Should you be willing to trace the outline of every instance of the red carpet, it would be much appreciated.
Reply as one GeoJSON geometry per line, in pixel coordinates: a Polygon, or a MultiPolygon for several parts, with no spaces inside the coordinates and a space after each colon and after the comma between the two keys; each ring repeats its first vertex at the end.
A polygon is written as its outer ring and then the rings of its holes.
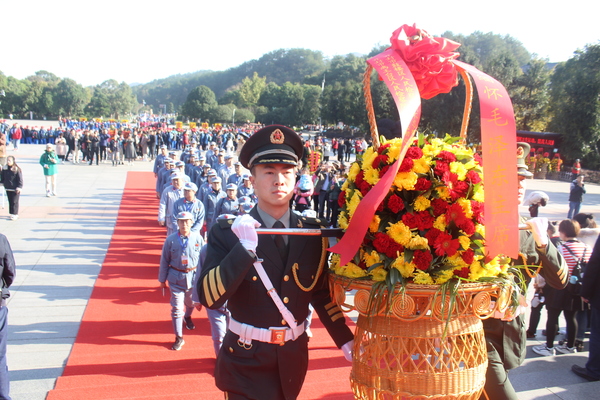
{"type": "MultiPolygon", "coordinates": [[[[222,393],[215,387],[213,378],[214,356],[209,326],[204,310],[193,314],[197,330],[184,332],[185,344],[181,351],[170,351],[174,336],[172,330],[168,292],[164,298],[158,286],[157,276],[160,253],[165,235],[164,229],[157,226],[156,217],[158,204],[154,190],[155,182],[152,172],[129,172],[115,228],[103,266],[84,314],[77,338],[62,376],[58,379],[55,387],[48,395],[47,400],[142,399],[223,399],[222,393]]],[[[350,365],[335,346],[316,317],[312,328],[314,335],[310,343],[310,361],[308,373],[300,399],[349,400],[353,398],[349,384],[350,365]]]]}

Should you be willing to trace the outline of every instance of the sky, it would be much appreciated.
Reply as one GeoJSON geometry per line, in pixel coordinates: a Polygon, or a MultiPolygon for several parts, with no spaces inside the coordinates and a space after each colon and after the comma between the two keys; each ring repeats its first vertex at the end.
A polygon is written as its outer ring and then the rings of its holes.
{"type": "Polygon", "coordinates": [[[145,0],[86,0],[0,0],[2,40],[0,47],[0,69],[5,75],[22,79],[44,69],[62,78],[70,78],[85,86],[96,85],[110,79],[130,83],[145,83],[173,75],[205,70],[226,70],[280,48],[302,48],[320,51],[327,57],[352,53],[367,54],[376,46],[389,44],[392,32],[402,25],[414,23],[436,37],[447,31],[467,35],[477,31],[511,36],[521,42],[528,51],[552,62],[566,61],[587,44],[600,44],[600,31],[596,20],[600,10],[600,5],[591,0],[572,0],[568,2],[555,2],[532,0],[504,0],[493,2],[482,0],[431,0],[427,1],[383,0],[356,1],[320,0],[285,1],[261,0],[145,0]]]}

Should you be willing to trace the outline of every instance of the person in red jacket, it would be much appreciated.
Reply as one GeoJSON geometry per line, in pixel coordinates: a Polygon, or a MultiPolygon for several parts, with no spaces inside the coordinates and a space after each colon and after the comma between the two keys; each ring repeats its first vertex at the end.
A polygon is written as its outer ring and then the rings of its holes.
{"type": "Polygon", "coordinates": [[[13,150],[18,150],[19,145],[20,141],[22,138],[22,131],[19,125],[19,127],[18,128],[16,124],[11,128],[10,133],[10,139],[13,145],[13,150]]]}

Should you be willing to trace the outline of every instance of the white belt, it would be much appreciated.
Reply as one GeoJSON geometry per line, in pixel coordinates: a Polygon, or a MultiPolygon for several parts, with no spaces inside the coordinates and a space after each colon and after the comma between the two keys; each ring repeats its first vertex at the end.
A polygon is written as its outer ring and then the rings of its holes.
{"type": "Polygon", "coordinates": [[[293,329],[286,327],[271,327],[267,329],[256,327],[236,321],[232,318],[229,318],[228,325],[228,329],[239,336],[238,345],[246,349],[250,349],[252,346],[252,340],[256,340],[262,342],[282,345],[289,340],[296,340],[305,330],[306,322],[301,323],[293,329]]]}

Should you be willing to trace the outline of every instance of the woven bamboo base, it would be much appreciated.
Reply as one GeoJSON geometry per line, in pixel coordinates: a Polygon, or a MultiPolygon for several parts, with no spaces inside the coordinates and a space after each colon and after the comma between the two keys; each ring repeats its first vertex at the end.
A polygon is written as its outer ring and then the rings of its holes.
{"type": "Polygon", "coordinates": [[[362,400],[448,399],[478,399],[485,383],[485,374],[487,366],[487,356],[481,320],[475,316],[466,316],[454,319],[447,324],[434,319],[426,318],[410,322],[382,316],[368,317],[360,315],[357,324],[351,382],[355,398],[362,400]]]}

